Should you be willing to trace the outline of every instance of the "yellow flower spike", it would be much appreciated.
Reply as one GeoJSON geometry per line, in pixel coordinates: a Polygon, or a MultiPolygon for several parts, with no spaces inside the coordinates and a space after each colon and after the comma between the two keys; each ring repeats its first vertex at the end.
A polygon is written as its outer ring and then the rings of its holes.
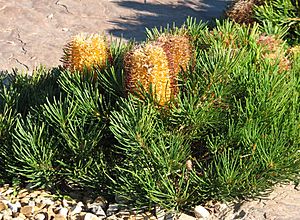
{"type": "Polygon", "coordinates": [[[130,52],[126,55],[124,61],[126,76],[126,87],[129,92],[139,92],[139,83],[143,86],[146,91],[149,91],[151,85],[153,90],[153,94],[157,100],[160,105],[163,105],[171,99],[172,95],[172,88],[170,84],[170,74],[167,57],[162,47],[154,43],[150,43],[145,45],[137,47],[130,52]]]}
{"type": "Polygon", "coordinates": [[[84,34],[77,35],[68,43],[64,49],[64,55],[62,59],[63,65],[64,67],[74,71],[74,70],[81,71],[85,69],[89,70],[96,66],[101,68],[105,66],[108,58],[109,58],[108,47],[105,37],[98,34],[92,34],[90,35],[84,34]]]}

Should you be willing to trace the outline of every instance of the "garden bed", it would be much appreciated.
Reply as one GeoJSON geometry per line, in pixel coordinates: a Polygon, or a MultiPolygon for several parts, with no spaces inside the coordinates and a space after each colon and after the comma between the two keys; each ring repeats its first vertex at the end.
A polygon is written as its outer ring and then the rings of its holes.
{"type": "MultiPolygon", "coordinates": [[[[65,47],[61,67],[51,69],[39,68],[30,76],[16,72],[2,74],[0,129],[2,181],[17,186],[44,189],[65,195],[84,191],[89,192],[88,198],[103,198],[109,205],[117,203],[135,209],[147,206],[150,214],[157,217],[157,207],[167,213],[188,212],[198,205],[211,204],[239,199],[254,198],[268,194],[275,184],[299,180],[300,114],[299,96],[300,86],[300,56],[298,42],[299,30],[293,19],[283,25],[278,26],[271,16],[267,23],[259,18],[270,7],[280,10],[268,2],[256,8],[257,23],[241,24],[228,20],[217,21],[213,28],[190,17],[182,27],[148,30],[147,41],[140,43],[115,41],[99,34],[75,36],[65,47]]],[[[298,3],[286,1],[291,10],[289,15],[297,16],[298,3]]],[[[72,212],[76,207],[66,208],[65,212],[72,212]]],[[[6,210],[9,205],[7,201],[3,206],[6,210]]]]}

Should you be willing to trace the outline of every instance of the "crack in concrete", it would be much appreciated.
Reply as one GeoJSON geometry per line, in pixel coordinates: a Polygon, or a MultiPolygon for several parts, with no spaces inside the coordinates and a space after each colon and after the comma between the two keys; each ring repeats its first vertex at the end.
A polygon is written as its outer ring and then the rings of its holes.
{"type": "Polygon", "coordinates": [[[72,14],[68,9],[68,6],[64,4],[60,3],[60,0],[57,0],[55,4],[62,7],[66,10],[67,13],[72,14]]]}
{"type": "Polygon", "coordinates": [[[23,52],[23,54],[27,54],[27,49],[25,48],[26,44],[21,38],[20,33],[20,32],[17,28],[17,35],[16,39],[21,43],[21,48],[23,52]]]}
{"type": "Polygon", "coordinates": [[[25,64],[20,61],[16,58],[13,58],[15,61],[21,65],[22,65],[27,69],[25,70],[29,71],[29,67],[25,64]]]}

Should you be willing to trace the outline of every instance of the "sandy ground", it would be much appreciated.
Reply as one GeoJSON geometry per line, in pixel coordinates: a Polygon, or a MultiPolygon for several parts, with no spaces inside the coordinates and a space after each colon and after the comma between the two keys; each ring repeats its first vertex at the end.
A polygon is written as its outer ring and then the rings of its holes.
{"type": "Polygon", "coordinates": [[[222,0],[183,0],[179,1],[173,0],[134,0],[136,1],[110,0],[0,0],[0,70],[8,70],[14,67],[27,70],[31,70],[37,65],[42,64],[49,66],[56,66],[60,64],[59,60],[62,55],[62,47],[70,37],[81,32],[93,33],[96,32],[104,32],[113,36],[128,39],[134,38],[137,40],[141,40],[145,39],[145,28],[151,28],[155,26],[163,26],[174,22],[178,25],[182,24],[189,15],[205,21],[221,16],[224,10],[230,1],[222,0]]]}

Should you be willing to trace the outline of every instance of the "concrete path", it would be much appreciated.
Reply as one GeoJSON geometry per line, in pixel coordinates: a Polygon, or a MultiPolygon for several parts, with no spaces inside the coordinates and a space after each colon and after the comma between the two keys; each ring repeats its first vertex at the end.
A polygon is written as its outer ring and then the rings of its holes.
{"type": "Polygon", "coordinates": [[[286,185],[279,185],[275,187],[273,192],[269,196],[251,201],[243,201],[236,204],[229,209],[225,209],[217,218],[214,218],[214,220],[220,219],[221,220],[231,220],[235,219],[246,220],[300,220],[300,188],[295,186],[295,185],[291,183],[286,185]]]}
{"type": "Polygon", "coordinates": [[[146,27],[151,28],[155,26],[165,26],[166,24],[176,22],[179,26],[186,20],[187,16],[192,16],[198,19],[207,20],[221,16],[223,11],[231,0],[134,0],[130,1],[122,0],[15,0],[0,0],[0,70],[10,69],[14,67],[21,69],[30,70],[39,64],[43,64],[49,66],[56,66],[60,64],[59,60],[62,54],[62,48],[69,38],[77,33],[84,32],[92,33],[97,32],[105,32],[114,36],[118,37],[122,36],[126,39],[134,38],[137,40],[141,40],[145,39],[144,31],[146,27]]]}

